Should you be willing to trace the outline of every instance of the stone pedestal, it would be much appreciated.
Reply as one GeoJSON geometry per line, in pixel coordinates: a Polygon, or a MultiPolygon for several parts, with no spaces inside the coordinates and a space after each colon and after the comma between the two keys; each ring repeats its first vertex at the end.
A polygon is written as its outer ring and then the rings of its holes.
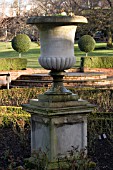
{"type": "Polygon", "coordinates": [[[86,101],[79,99],[78,95],[74,94],[63,86],[63,77],[65,74],[65,70],[70,68],[74,65],[75,61],[74,50],[74,40],[76,29],[78,24],[83,23],[87,23],[87,19],[82,16],[73,16],[75,17],[67,16],[41,16],[39,17],[33,17],[27,20],[27,24],[35,24],[38,28],[40,37],[41,49],[41,54],[39,58],[39,62],[42,67],[46,69],[51,70],[50,74],[53,78],[53,84],[49,90],[43,94],[39,95],[38,99],[34,99],[30,100],[29,104],[23,105],[23,109],[31,113],[31,151],[35,150],[38,151],[41,147],[41,150],[46,152],[48,149],[48,157],[50,162],[56,161],[59,153],[64,157],[67,151],[72,149],[72,146],[76,147],[83,148],[87,146],[87,114],[91,112],[94,107],[86,101]]]}
{"type": "Polygon", "coordinates": [[[31,113],[31,128],[32,126],[31,133],[31,151],[37,151],[41,148],[43,152],[48,152],[49,161],[51,162],[55,161],[58,157],[58,154],[61,154],[62,156],[66,155],[67,151],[72,149],[72,146],[77,147],[78,145],[79,149],[84,148],[87,146],[87,114],[91,112],[94,107],[94,106],[90,104],[86,101],[84,100],[78,99],[78,95],[74,94],[64,95],[51,95],[42,94],[44,95],[39,95],[39,99],[34,99],[30,100],[30,103],[28,104],[23,105],[23,109],[24,109],[30,113],[31,113]]]}

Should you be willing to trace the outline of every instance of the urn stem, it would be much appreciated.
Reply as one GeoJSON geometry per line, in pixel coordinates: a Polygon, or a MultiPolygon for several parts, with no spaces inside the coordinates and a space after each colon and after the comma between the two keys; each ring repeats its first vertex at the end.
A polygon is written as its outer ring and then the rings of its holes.
{"type": "Polygon", "coordinates": [[[64,94],[62,95],[67,94],[72,94],[72,92],[71,91],[66,89],[63,84],[63,78],[65,75],[66,74],[65,71],[52,71],[54,70],[50,71],[50,73],[49,73],[53,79],[53,83],[51,88],[47,91],[46,90],[45,94],[58,94],[56,95],[60,94],[64,94]]]}

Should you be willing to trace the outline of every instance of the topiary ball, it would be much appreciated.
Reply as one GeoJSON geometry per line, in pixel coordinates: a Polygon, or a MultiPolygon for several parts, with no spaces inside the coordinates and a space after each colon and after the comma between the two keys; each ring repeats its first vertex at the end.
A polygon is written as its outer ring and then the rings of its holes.
{"type": "Polygon", "coordinates": [[[31,42],[30,38],[25,34],[19,34],[13,38],[12,41],[12,48],[16,51],[20,53],[25,52],[27,52],[29,50],[31,42]]]}
{"type": "Polygon", "coordinates": [[[85,35],[81,37],[78,42],[78,46],[80,50],[87,53],[93,51],[95,47],[96,42],[94,41],[96,40],[92,39],[94,38],[89,35],[85,35]]]}

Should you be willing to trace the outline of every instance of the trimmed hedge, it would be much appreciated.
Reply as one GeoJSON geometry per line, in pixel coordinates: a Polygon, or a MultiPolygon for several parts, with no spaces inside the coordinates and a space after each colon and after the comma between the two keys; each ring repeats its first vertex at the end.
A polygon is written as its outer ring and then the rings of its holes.
{"type": "Polygon", "coordinates": [[[25,34],[19,34],[15,36],[12,40],[12,48],[16,51],[20,53],[25,52],[27,52],[29,50],[31,42],[31,39],[29,38],[30,37],[25,34]]]}
{"type": "Polygon", "coordinates": [[[12,123],[13,127],[15,124],[19,124],[18,125],[21,129],[25,127],[23,127],[26,123],[29,124],[30,124],[30,116],[31,118],[30,114],[23,110],[22,111],[22,107],[8,106],[0,106],[0,126],[7,127],[5,126],[10,126],[12,123]]]}
{"type": "Polygon", "coordinates": [[[30,117],[30,113],[29,115],[26,111],[22,110],[22,107],[10,106],[0,106],[0,116],[8,114],[9,115],[13,114],[12,113],[12,112],[16,115],[21,118],[22,117],[30,117]]]}
{"type": "Polygon", "coordinates": [[[99,139],[103,141],[104,142],[103,140],[106,140],[106,137],[108,142],[109,140],[111,147],[113,144],[112,142],[111,144],[111,139],[113,142],[113,112],[107,112],[103,113],[90,113],[88,116],[88,147],[90,151],[90,153],[96,153],[95,141],[96,143],[99,139]],[[104,137],[105,135],[105,139],[104,137]]]}
{"type": "Polygon", "coordinates": [[[113,68],[113,57],[91,57],[87,56],[89,57],[84,57],[84,67],[89,68],[113,68]]]}
{"type": "Polygon", "coordinates": [[[7,89],[1,90],[0,91],[0,105],[3,106],[21,106],[21,104],[26,103],[30,102],[29,101],[29,99],[36,98],[38,97],[38,94],[42,93],[46,90],[43,88],[12,88],[8,90],[7,89]]]}
{"type": "MultiPolygon", "coordinates": [[[[113,112],[113,89],[93,89],[83,88],[82,90],[80,89],[70,88],[70,89],[73,93],[77,93],[81,98],[87,100],[91,103],[97,105],[96,112],[113,112]]],[[[13,89],[5,90],[0,90],[0,105],[3,106],[20,106],[25,103],[28,103],[29,101],[29,99],[38,98],[38,94],[42,94],[43,93],[48,89],[44,88],[11,88],[13,89]]]]}
{"type": "Polygon", "coordinates": [[[0,58],[0,71],[15,70],[22,70],[26,69],[27,65],[27,59],[23,58],[0,58]]]}
{"type": "Polygon", "coordinates": [[[78,46],[80,50],[87,53],[93,51],[95,47],[96,42],[94,41],[96,40],[92,39],[94,38],[89,35],[84,35],[79,39],[78,44],[78,46]]]}

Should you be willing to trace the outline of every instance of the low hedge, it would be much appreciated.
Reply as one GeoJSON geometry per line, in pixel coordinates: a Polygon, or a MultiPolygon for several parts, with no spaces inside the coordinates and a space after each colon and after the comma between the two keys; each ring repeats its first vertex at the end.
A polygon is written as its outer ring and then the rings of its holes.
{"type": "Polygon", "coordinates": [[[22,70],[26,69],[27,65],[27,59],[23,58],[0,58],[0,71],[15,70],[22,70]]]}
{"type": "Polygon", "coordinates": [[[3,106],[21,106],[21,104],[26,103],[30,102],[29,101],[29,99],[36,98],[39,96],[37,95],[44,92],[44,90],[43,90],[44,88],[12,88],[8,90],[6,89],[0,90],[0,105],[3,106]]]}
{"type": "Polygon", "coordinates": [[[87,56],[89,57],[84,57],[85,61],[84,59],[84,67],[89,68],[113,68],[113,57],[96,57],[98,56],[91,57],[87,56]]]}
{"type": "Polygon", "coordinates": [[[0,128],[1,126],[4,127],[8,127],[10,126],[15,127],[15,125],[19,125],[18,126],[21,130],[24,129],[24,128],[26,124],[30,125],[30,114],[23,110],[22,111],[22,107],[8,106],[0,106],[0,128]]]}
{"type": "MultiPolygon", "coordinates": [[[[84,88],[80,89],[70,88],[70,90],[74,93],[78,94],[82,99],[87,100],[91,103],[97,105],[96,112],[113,112],[113,89],[92,89],[84,88]]],[[[43,93],[48,89],[44,88],[14,88],[7,90],[8,89],[0,90],[0,105],[3,106],[20,106],[25,103],[28,103],[29,101],[29,99],[38,98],[38,94],[42,94],[43,93]]]]}
{"type": "Polygon", "coordinates": [[[113,147],[113,143],[110,141],[113,141],[113,112],[104,112],[106,113],[102,112],[104,113],[90,113],[88,116],[88,125],[87,123],[88,127],[88,147],[90,151],[91,155],[93,152],[93,154],[97,152],[96,150],[95,143],[99,142],[97,141],[104,142],[107,140],[107,141],[110,145],[111,146],[113,147]]]}
{"type": "Polygon", "coordinates": [[[113,112],[102,112],[104,113],[100,112],[102,113],[90,113],[88,116],[88,129],[89,133],[92,137],[93,139],[95,135],[96,136],[98,137],[100,135],[104,134],[104,133],[108,135],[109,135],[109,137],[113,138],[113,127],[112,129],[113,125],[113,112]]]}

